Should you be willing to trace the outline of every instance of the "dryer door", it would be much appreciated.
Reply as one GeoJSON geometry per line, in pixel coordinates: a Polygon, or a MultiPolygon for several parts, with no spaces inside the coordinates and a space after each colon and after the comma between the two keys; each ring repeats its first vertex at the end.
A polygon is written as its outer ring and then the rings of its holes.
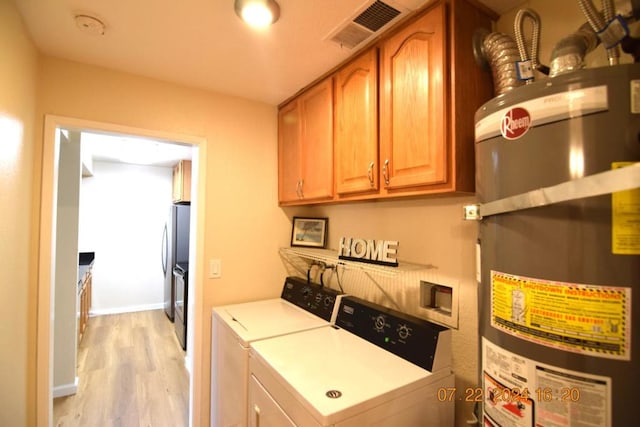
{"type": "Polygon", "coordinates": [[[294,423],[286,414],[282,409],[273,399],[256,378],[252,374],[249,387],[249,427],[296,427],[294,423]]]}

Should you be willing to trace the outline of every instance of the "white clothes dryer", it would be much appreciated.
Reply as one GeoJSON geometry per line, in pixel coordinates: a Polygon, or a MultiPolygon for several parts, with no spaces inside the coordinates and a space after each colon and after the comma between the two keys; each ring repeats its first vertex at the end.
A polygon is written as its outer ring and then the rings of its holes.
{"type": "Polygon", "coordinates": [[[280,298],[215,307],[212,310],[211,402],[211,427],[247,426],[249,369],[249,345],[253,342],[290,333],[317,328],[329,325],[334,315],[334,307],[340,296],[340,292],[296,277],[287,277],[280,298]]]}
{"type": "Polygon", "coordinates": [[[451,331],[441,326],[351,297],[343,297],[335,325],[296,333],[252,343],[250,356],[249,425],[254,427],[311,426],[380,426],[401,427],[430,426],[445,427],[454,425],[454,402],[439,398],[438,390],[454,388],[454,376],[451,370],[451,331]]]}

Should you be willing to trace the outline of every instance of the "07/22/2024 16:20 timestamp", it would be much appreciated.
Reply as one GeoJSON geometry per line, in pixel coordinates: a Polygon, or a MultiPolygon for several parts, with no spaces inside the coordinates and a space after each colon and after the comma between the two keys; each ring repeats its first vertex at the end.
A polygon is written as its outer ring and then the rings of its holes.
{"type": "Polygon", "coordinates": [[[495,388],[491,387],[487,389],[486,393],[484,389],[480,387],[467,387],[460,393],[456,387],[440,387],[437,391],[437,400],[441,402],[458,400],[468,402],[483,402],[485,398],[485,393],[488,399],[494,402],[514,402],[535,399],[540,402],[545,401],[549,402],[553,401],[576,402],[580,400],[580,389],[573,387],[565,387],[555,390],[549,387],[536,388],[531,390],[527,388],[495,388]]]}

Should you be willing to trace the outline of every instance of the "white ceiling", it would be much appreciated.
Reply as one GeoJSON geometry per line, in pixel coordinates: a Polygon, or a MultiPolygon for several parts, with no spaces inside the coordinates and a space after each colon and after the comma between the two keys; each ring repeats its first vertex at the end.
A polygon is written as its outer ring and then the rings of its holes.
{"type": "Polygon", "coordinates": [[[98,161],[167,167],[173,167],[179,159],[192,159],[192,146],[137,137],[82,131],[81,136],[82,150],[92,157],[94,161],[98,161]]]}
{"type": "MultiPolygon", "coordinates": [[[[14,0],[37,47],[44,54],[213,91],[277,105],[356,52],[325,40],[331,32],[368,6],[374,0],[277,0],[281,8],[280,20],[265,31],[251,30],[235,14],[232,0],[14,0]],[[104,35],[89,34],[77,28],[74,17],[79,14],[86,14],[100,19],[107,27],[104,35]]],[[[110,135],[94,135],[92,145],[95,160],[166,166],[190,157],[190,147],[179,146],[110,135]],[[125,155],[130,152],[142,152],[146,149],[145,162],[138,162],[125,155]]],[[[500,14],[517,6],[523,0],[479,0],[500,14]]],[[[398,4],[413,10],[433,0],[385,0],[390,4],[398,4]]]]}
{"type": "MultiPolygon", "coordinates": [[[[14,0],[37,47],[45,54],[246,98],[277,105],[354,53],[324,39],[331,32],[373,0],[278,0],[282,11],[279,21],[265,31],[252,30],[234,14],[233,0],[14,0]],[[97,17],[107,25],[103,36],[80,32],[73,19],[76,14],[86,14],[97,17]]],[[[520,4],[523,0],[480,0],[498,13],[502,13],[520,4]]],[[[432,0],[388,0],[414,9],[432,0]]]]}

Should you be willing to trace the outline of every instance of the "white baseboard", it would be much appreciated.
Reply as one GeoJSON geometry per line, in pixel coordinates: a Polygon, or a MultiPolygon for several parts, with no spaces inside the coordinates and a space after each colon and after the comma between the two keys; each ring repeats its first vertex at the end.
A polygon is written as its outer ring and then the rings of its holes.
{"type": "Polygon", "coordinates": [[[102,309],[91,309],[89,314],[91,317],[95,316],[113,314],[129,313],[130,312],[144,311],[160,309],[164,309],[164,303],[162,302],[160,303],[148,304],[142,305],[122,307],[118,307],[102,309]]]}
{"type": "Polygon", "coordinates": [[[53,387],[52,394],[54,398],[72,395],[77,393],[79,378],[76,376],[73,384],[67,384],[53,387]]]}

